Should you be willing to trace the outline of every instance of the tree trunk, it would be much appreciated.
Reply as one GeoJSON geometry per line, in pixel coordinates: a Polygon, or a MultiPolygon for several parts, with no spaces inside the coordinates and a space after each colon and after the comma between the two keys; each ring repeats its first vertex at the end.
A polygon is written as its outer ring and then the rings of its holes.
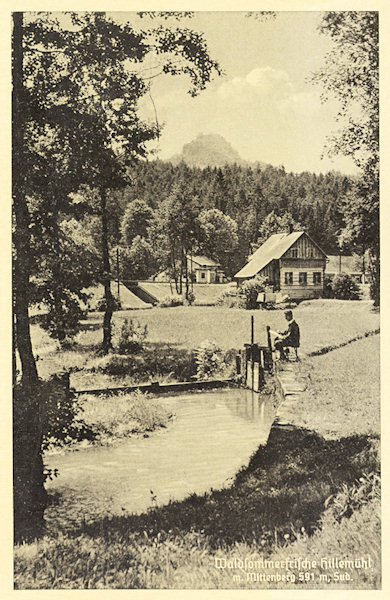
{"type": "Polygon", "coordinates": [[[35,384],[38,380],[36,364],[32,349],[28,310],[28,301],[30,262],[30,234],[29,227],[30,221],[25,192],[25,184],[24,175],[26,167],[24,163],[24,111],[23,60],[23,48],[22,44],[23,32],[23,13],[16,11],[13,15],[12,61],[13,92],[12,97],[12,188],[15,231],[13,237],[15,251],[13,284],[14,290],[14,305],[16,344],[20,358],[22,370],[22,379],[24,383],[35,384]]]}
{"type": "Polygon", "coordinates": [[[188,301],[189,294],[189,290],[190,284],[189,286],[188,270],[188,266],[187,251],[185,248],[184,254],[184,258],[183,256],[185,263],[184,261],[185,277],[185,297],[188,301]]]}
{"type": "Polygon", "coordinates": [[[112,349],[112,326],[111,322],[113,313],[113,307],[114,303],[111,288],[111,282],[110,263],[108,241],[107,207],[107,190],[103,185],[100,190],[101,200],[102,237],[103,278],[105,305],[105,311],[103,321],[103,336],[102,349],[104,353],[108,353],[109,350],[112,349]]]}
{"type": "Polygon", "coordinates": [[[12,77],[13,81],[12,104],[12,185],[14,228],[13,240],[15,253],[13,265],[13,308],[14,312],[13,327],[13,346],[17,348],[21,364],[22,376],[20,385],[16,385],[16,358],[13,357],[14,384],[13,395],[13,431],[14,535],[16,541],[39,534],[43,527],[43,514],[46,504],[41,446],[42,440],[42,430],[39,422],[40,408],[39,380],[32,348],[28,310],[29,298],[30,253],[30,218],[27,205],[24,173],[26,172],[24,140],[25,91],[23,84],[23,13],[16,11],[13,15],[12,55],[12,77]]]}

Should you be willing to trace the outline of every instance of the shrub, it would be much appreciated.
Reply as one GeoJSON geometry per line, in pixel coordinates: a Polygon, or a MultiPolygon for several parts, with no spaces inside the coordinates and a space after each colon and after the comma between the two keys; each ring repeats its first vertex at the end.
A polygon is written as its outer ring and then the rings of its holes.
{"type": "Polygon", "coordinates": [[[216,305],[223,306],[230,308],[244,308],[245,304],[244,299],[236,294],[237,293],[232,293],[225,289],[216,300],[216,305]]]}
{"type": "Polygon", "coordinates": [[[196,379],[206,379],[220,372],[222,368],[223,362],[222,349],[213,342],[205,339],[195,351],[195,357],[197,368],[196,379]]]}
{"type": "Polygon", "coordinates": [[[358,285],[352,277],[344,273],[336,274],[331,283],[332,297],[338,299],[350,300],[359,299],[359,295],[360,290],[358,285]]]}
{"type": "MultiPolygon", "coordinates": [[[[100,299],[99,299],[96,305],[96,309],[95,310],[99,312],[105,312],[106,308],[106,301],[104,297],[100,299]]],[[[113,297],[113,311],[117,311],[121,309],[121,304],[119,300],[117,298],[113,297]]]]}
{"type": "Polygon", "coordinates": [[[132,375],[134,370],[135,358],[129,355],[113,354],[108,354],[94,362],[89,368],[91,372],[99,372],[107,374],[107,375],[120,376],[132,375]]]}
{"type": "Polygon", "coordinates": [[[263,277],[257,276],[255,278],[245,281],[241,286],[240,290],[240,294],[244,300],[244,308],[249,309],[255,309],[258,307],[257,298],[259,292],[264,292],[266,287],[269,283],[268,279],[263,277]]]}
{"type": "Polygon", "coordinates": [[[184,304],[183,297],[179,295],[175,294],[171,295],[169,295],[164,297],[160,300],[158,305],[161,307],[169,307],[180,306],[184,304]]]}
{"type": "Polygon", "coordinates": [[[88,313],[82,307],[80,299],[76,295],[64,290],[62,297],[59,302],[55,302],[55,298],[51,297],[45,302],[48,311],[42,315],[40,321],[42,328],[46,330],[51,338],[59,341],[63,346],[70,343],[71,339],[82,329],[81,320],[85,318],[88,313]]]}
{"type": "Polygon", "coordinates": [[[179,381],[189,381],[196,373],[195,352],[168,346],[163,348],[157,347],[148,348],[146,352],[131,355],[111,354],[100,358],[94,361],[88,367],[90,372],[96,372],[111,376],[131,377],[133,381],[146,381],[151,379],[149,378],[172,377],[179,381]]]}
{"type": "Polygon", "coordinates": [[[118,439],[124,438],[136,433],[153,430],[158,427],[168,425],[171,414],[160,401],[144,394],[140,390],[129,393],[125,392],[118,393],[109,397],[104,396],[96,397],[89,395],[82,396],[83,408],[83,419],[94,432],[97,443],[109,443],[118,439]]]}
{"type": "Polygon", "coordinates": [[[194,304],[195,300],[195,294],[192,292],[194,291],[189,290],[185,299],[185,302],[190,306],[194,304]]]}
{"type": "Polygon", "coordinates": [[[137,353],[141,351],[143,347],[143,344],[147,336],[147,325],[142,326],[138,321],[126,318],[123,321],[118,331],[117,325],[114,332],[114,346],[119,354],[137,353]]]}

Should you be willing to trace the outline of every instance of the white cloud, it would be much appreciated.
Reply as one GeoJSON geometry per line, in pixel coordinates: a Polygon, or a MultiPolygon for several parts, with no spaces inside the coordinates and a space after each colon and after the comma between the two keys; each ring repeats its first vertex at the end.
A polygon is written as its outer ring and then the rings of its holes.
{"type": "MultiPolygon", "coordinates": [[[[329,167],[320,159],[326,137],[335,127],[333,106],[321,104],[319,93],[309,87],[296,89],[288,73],[268,66],[254,68],[245,75],[222,81],[219,85],[207,89],[194,98],[180,91],[173,91],[154,97],[159,123],[165,123],[158,146],[161,150],[161,157],[166,158],[181,151],[183,144],[192,140],[200,133],[218,133],[228,140],[243,158],[253,161],[258,160],[278,165],[284,164],[288,170],[322,170],[329,167]]],[[[146,97],[143,106],[143,116],[154,120],[154,110],[150,98],[146,97]]]]}
{"type": "Polygon", "coordinates": [[[278,101],[286,97],[293,92],[293,86],[288,75],[285,71],[274,69],[269,66],[253,69],[244,77],[237,77],[229,81],[222,83],[216,92],[225,99],[229,98],[239,102],[245,101],[250,102],[256,99],[274,99],[278,101]]]}

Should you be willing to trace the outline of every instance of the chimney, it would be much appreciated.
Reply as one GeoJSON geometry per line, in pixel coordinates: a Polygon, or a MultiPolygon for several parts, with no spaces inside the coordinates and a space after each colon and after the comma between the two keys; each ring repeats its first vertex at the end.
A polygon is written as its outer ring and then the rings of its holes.
{"type": "Polygon", "coordinates": [[[291,224],[289,224],[287,228],[287,233],[289,234],[293,233],[293,225],[291,224]]]}

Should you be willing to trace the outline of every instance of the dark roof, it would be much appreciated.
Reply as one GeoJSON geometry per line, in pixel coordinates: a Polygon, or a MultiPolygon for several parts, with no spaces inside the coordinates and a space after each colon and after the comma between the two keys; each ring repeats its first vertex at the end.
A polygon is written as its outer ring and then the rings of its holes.
{"type": "Polygon", "coordinates": [[[274,259],[280,258],[301,236],[305,232],[300,232],[273,234],[259,247],[251,257],[248,262],[240,271],[235,274],[235,278],[248,278],[254,276],[265,267],[274,259]]]}

